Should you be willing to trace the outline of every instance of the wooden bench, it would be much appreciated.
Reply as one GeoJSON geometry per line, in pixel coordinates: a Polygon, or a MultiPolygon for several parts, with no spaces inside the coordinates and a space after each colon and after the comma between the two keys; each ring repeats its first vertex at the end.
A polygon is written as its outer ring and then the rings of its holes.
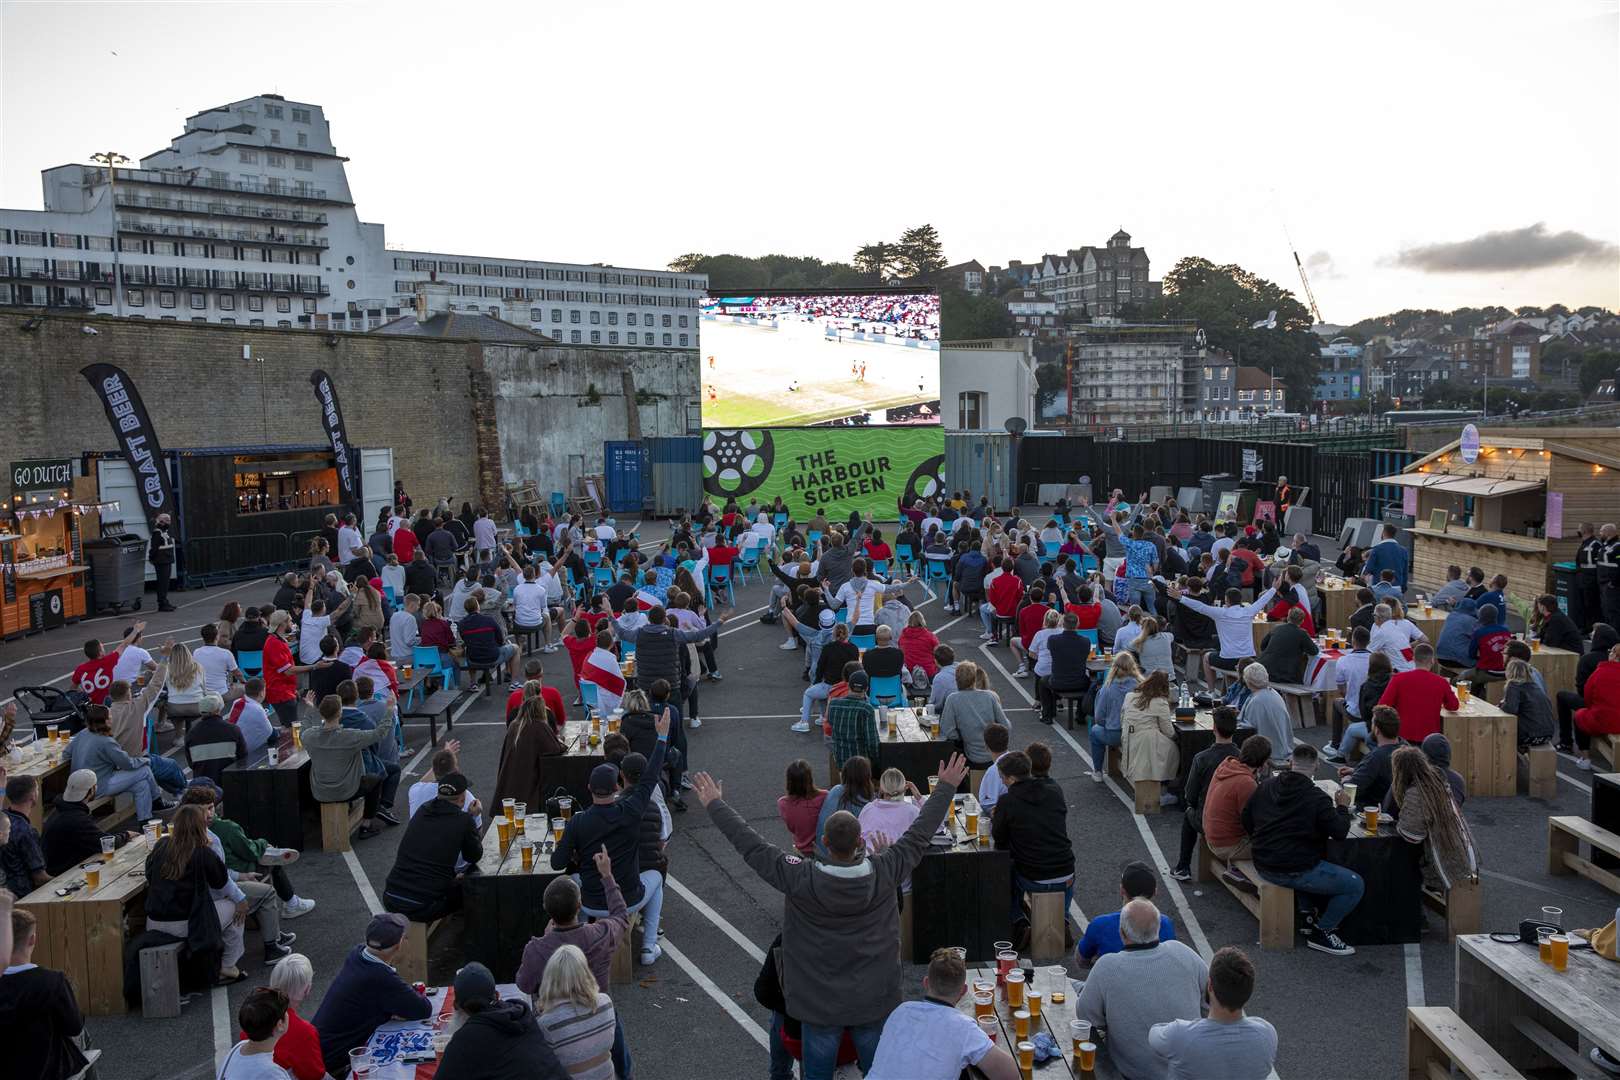
{"type": "Polygon", "coordinates": [[[1529,747],[1518,754],[1519,759],[1525,763],[1528,780],[1526,785],[1530,797],[1551,801],[1557,796],[1557,753],[1551,742],[1529,747]]]}
{"type": "Polygon", "coordinates": [[[1108,772],[1123,786],[1127,786],[1133,788],[1134,804],[1134,813],[1142,815],[1161,813],[1160,798],[1163,784],[1159,781],[1149,779],[1132,782],[1124,775],[1122,769],[1120,748],[1110,746],[1107,751],[1106,766],[1108,772]]]}
{"type": "Polygon", "coordinates": [[[1591,740],[1591,753],[1601,756],[1609,762],[1611,768],[1620,768],[1620,736],[1612,735],[1592,735],[1591,740]]]}
{"type": "Polygon", "coordinates": [[[351,850],[350,835],[358,829],[363,818],[364,801],[359,795],[346,802],[320,803],[321,849],[325,852],[343,852],[351,850]]]}
{"type": "Polygon", "coordinates": [[[438,720],[440,716],[444,717],[447,735],[453,731],[453,708],[459,698],[459,691],[447,688],[435,692],[425,697],[420,704],[402,711],[402,718],[406,720],[418,719],[427,721],[430,731],[431,745],[438,745],[438,720]]]}
{"type": "Polygon", "coordinates": [[[613,955],[610,968],[610,985],[625,985],[634,981],[634,961],[639,948],[636,943],[639,938],[642,921],[639,911],[630,914],[628,927],[613,955]]]}
{"type": "Polygon", "coordinates": [[[1065,712],[1065,724],[1070,731],[1075,730],[1080,719],[1079,714],[1087,691],[1081,690],[1061,690],[1052,692],[1059,705],[1065,712]]]}
{"type": "Polygon", "coordinates": [[[1470,1080],[1523,1080],[1523,1076],[1449,1007],[1408,1007],[1406,1011],[1407,1045],[1407,1080],[1450,1080],[1452,1067],[1470,1080]]]}
{"type": "Polygon", "coordinates": [[[413,920],[409,921],[400,953],[395,961],[395,970],[406,983],[428,982],[428,949],[432,937],[447,920],[442,917],[429,923],[413,920]]]}
{"type": "Polygon", "coordinates": [[[181,1015],[181,1000],[179,955],[183,942],[143,948],[139,954],[142,1012],[144,1018],[173,1018],[181,1015]]]}
{"type": "Polygon", "coordinates": [[[1204,881],[1230,869],[1240,870],[1259,890],[1258,896],[1239,888],[1221,877],[1221,883],[1259,922],[1261,948],[1268,950],[1292,950],[1295,946],[1295,907],[1293,889],[1271,883],[1262,878],[1251,860],[1243,859],[1229,863],[1216,857],[1201,836],[1198,843],[1194,874],[1195,880],[1204,881]]]}
{"type": "Polygon", "coordinates": [[[115,795],[101,795],[87,802],[87,809],[98,828],[105,832],[117,831],[112,827],[134,817],[135,807],[133,797],[126,792],[115,795]]]}
{"type": "Polygon", "coordinates": [[[1591,880],[1615,893],[1620,894],[1620,874],[1597,866],[1594,862],[1580,855],[1580,845],[1584,842],[1595,850],[1620,858],[1620,836],[1583,818],[1571,816],[1555,816],[1549,818],[1548,873],[1557,876],[1573,872],[1591,880]]]}
{"type": "Polygon", "coordinates": [[[1031,957],[1038,962],[1062,961],[1067,951],[1066,932],[1067,926],[1067,912],[1065,906],[1065,893],[1061,891],[1026,893],[1031,932],[1029,949],[1031,957]]]}
{"type": "Polygon", "coordinates": [[[1456,885],[1446,892],[1431,891],[1425,887],[1422,891],[1422,898],[1425,905],[1443,917],[1446,924],[1447,940],[1453,940],[1460,935],[1480,933],[1482,926],[1482,881],[1476,878],[1456,885]]]}
{"type": "Polygon", "coordinates": [[[1316,719],[1312,688],[1303,684],[1271,683],[1272,689],[1276,690],[1285,700],[1291,711],[1297,713],[1300,727],[1310,727],[1315,726],[1316,719]]]}

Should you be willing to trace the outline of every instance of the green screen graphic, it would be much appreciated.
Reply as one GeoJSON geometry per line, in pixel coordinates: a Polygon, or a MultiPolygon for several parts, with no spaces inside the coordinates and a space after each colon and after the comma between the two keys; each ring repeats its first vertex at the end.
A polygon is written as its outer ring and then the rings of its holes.
{"type": "Polygon", "coordinates": [[[767,505],[779,494],[796,520],[805,520],[819,511],[830,517],[847,517],[852,510],[870,513],[882,521],[895,519],[901,497],[930,497],[943,486],[944,430],[938,427],[892,428],[706,429],[703,447],[704,488],[717,503],[733,498],[744,504],[752,497],[767,505]]]}

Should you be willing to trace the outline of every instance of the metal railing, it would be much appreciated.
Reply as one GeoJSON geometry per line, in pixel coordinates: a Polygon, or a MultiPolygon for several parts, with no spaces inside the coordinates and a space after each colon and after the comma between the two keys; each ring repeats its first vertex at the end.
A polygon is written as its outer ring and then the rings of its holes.
{"type": "MultiPolygon", "coordinates": [[[[119,169],[118,179],[122,182],[220,190],[275,197],[291,197],[328,200],[328,190],[302,185],[288,187],[279,185],[273,186],[253,182],[214,177],[192,171],[178,171],[135,169],[119,169]]],[[[85,184],[93,186],[107,181],[105,169],[86,169],[84,173],[85,184]]]]}
{"type": "Polygon", "coordinates": [[[120,218],[117,225],[121,231],[176,237],[182,239],[213,239],[327,248],[330,244],[324,237],[240,229],[236,230],[212,229],[138,221],[132,219],[120,218]]]}
{"type": "Polygon", "coordinates": [[[322,224],[328,221],[327,215],[323,212],[219,202],[207,202],[151,196],[142,196],[119,192],[115,198],[115,206],[175,212],[195,213],[216,216],[231,216],[255,219],[260,218],[322,224]]]}

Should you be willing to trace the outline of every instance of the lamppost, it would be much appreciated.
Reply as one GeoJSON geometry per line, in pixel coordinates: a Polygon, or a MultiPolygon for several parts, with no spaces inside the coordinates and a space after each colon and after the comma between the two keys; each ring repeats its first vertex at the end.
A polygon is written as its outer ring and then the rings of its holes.
{"type": "Polygon", "coordinates": [[[116,166],[129,163],[131,159],[115,150],[90,154],[91,160],[107,167],[109,178],[109,201],[113,226],[112,231],[112,244],[114,268],[114,288],[115,312],[118,317],[123,317],[123,291],[121,277],[121,243],[118,224],[116,198],[116,166]]]}

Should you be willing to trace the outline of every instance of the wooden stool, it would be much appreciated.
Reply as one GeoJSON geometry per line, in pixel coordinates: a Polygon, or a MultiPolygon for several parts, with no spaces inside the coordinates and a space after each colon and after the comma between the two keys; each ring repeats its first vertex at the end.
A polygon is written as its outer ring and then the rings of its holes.
{"type": "Polygon", "coordinates": [[[1200,883],[1210,881],[1215,875],[1214,857],[1204,837],[1200,834],[1195,850],[1195,855],[1192,867],[1193,880],[1200,883]]]}
{"type": "Polygon", "coordinates": [[[972,793],[976,796],[981,787],[982,782],[986,774],[990,770],[970,767],[967,782],[968,786],[960,790],[972,793]]]}
{"type": "Polygon", "coordinates": [[[428,982],[428,951],[431,937],[446,920],[441,917],[430,924],[413,920],[408,923],[401,951],[395,962],[395,970],[406,983],[428,982]]]}
{"type": "Polygon", "coordinates": [[[1141,815],[1156,814],[1160,812],[1160,799],[1162,786],[1160,781],[1151,779],[1134,781],[1134,812],[1141,815]]]}
{"type": "Polygon", "coordinates": [[[1433,1077],[1450,1077],[1452,1065],[1470,1080],[1522,1080],[1522,1075],[1451,1009],[1446,1007],[1408,1007],[1406,1011],[1407,1043],[1407,1060],[1406,1077],[1410,1080],[1429,1080],[1433,1077]]]}
{"type": "Polygon", "coordinates": [[[141,948],[139,955],[141,985],[142,1013],[144,1018],[172,1018],[181,1016],[179,962],[179,954],[183,943],[177,942],[171,944],[141,948]]]}
{"type": "Polygon", "coordinates": [[[1620,768],[1620,756],[1617,756],[1617,748],[1620,748],[1620,736],[1612,735],[1592,735],[1590,750],[1591,754],[1604,757],[1610,764],[1610,768],[1620,768]]]}
{"type": "Polygon", "coordinates": [[[1526,763],[1528,778],[1528,794],[1532,797],[1550,801],[1556,797],[1557,789],[1557,753],[1552,744],[1547,743],[1529,747],[1518,756],[1526,763]]]}
{"type": "Polygon", "coordinates": [[[1055,691],[1055,698],[1066,706],[1065,723],[1069,730],[1075,730],[1080,718],[1079,713],[1087,691],[1055,691]]]}
{"type": "Polygon", "coordinates": [[[1445,893],[1423,890],[1423,901],[1427,906],[1445,919],[1448,941],[1462,934],[1472,934],[1480,932],[1482,921],[1482,883],[1478,878],[1457,884],[1445,893]]]}
{"type": "Polygon", "coordinates": [[[1259,922],[1261,948],[1269,950],[1292,950],[1295,944],[1295,910],[1293,889],[1273,884],[1262,878],[1251,860],[1238,860],[1229,864],[1223,863],[1210,854],[1211,868],[1239,870],[1260,889],[1258,897],[1239,888],[1222,878],[1222,883],[1259,922]]]}
{"type": "Polygon", "coordinates": [[[1067,914],[1064,903],[1065,893],[1060,891],[1026,893],[1026,899],[1029,910],[1031,930],[1030,955],[1036,962],[1047,962],[1062,959],[1066,952],[1066,920],[1067,914]]]}
{"type": "Polygon", "coordinates": [[[1273,683],[1272,688],[1285,698],[1292,712],[1297,712],[1300,727],[1315,726],[1315,711],[1311,688],[1302,684],[1273,683]]]}
{"type": "Polygon", "coordinates": [[[1106,773],[1123,782],[1124,778],[1121,765],[1121,751],[1119,746],[1109,746],[1106,752],[1105,765],[1106,773]]]}
{"type": "Polygon", "coordinates": [[[358,829],[363,818],[364,799],[358,796],[346,802],[320,803],[322,850],[326,852],[342,852],[351,850],[350,835],[358,829]]]}
{"type": "Polygon", "coordinates": [[[610,968],[610,984],[623,985],[631,983],[634,979],[633,972],[637,947],[633,944],[638,936],[641,923],[640,912],[631,913],[628,928],[613,955],[610,968]]]}

